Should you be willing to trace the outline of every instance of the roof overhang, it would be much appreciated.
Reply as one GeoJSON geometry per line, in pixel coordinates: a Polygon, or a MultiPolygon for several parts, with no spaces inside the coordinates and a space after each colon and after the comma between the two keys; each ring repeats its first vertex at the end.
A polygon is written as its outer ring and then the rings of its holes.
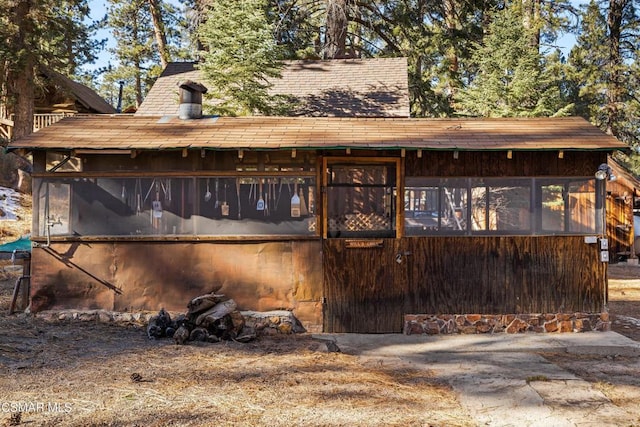
{"type": "Polygon", "coordinates": [[[202,119],[181,120],[176,117],[136,117],[115,115],[103,116],[69,117],[9,144],[9,150],[93,150],[103,154],[121,151],[202,149],[207,150],[252,150],[307,149],[319,150],[342,149],[395,150],[498,151],[502,150],[523,151],[611,151],[628,149],[627,145],[580,118],[558,118],[450,119],[370,118],[248,117],[206,117],[202,119]]]}

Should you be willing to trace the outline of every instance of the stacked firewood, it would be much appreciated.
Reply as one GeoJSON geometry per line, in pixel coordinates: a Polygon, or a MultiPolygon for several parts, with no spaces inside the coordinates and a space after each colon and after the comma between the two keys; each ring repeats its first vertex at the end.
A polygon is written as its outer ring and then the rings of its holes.
{"type": "Polygon", "coordinates": [[[191,341],[217,342],[221,340],[233,340],[243,342],[250,341],[256,337],[255,331],[245,325],[245,319],[237,309],[237,305],[234,300],[219,294],[210,293],[192,299],[187,305],[187,313],[179,315],[174,319],[163,309],[155,316],[151,318],[147,327],[147,333],[150,339],[162,338],[164,337],[173,338],[176,343],[181,345],[191,341]]]}

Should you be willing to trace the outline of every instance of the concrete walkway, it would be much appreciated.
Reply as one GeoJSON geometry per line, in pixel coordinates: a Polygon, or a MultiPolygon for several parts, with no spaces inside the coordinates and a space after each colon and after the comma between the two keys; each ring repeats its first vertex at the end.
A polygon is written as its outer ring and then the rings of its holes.
{"type": "Polygon", "coordinates": [[[609,399],[589,383],[548,361],[537,353],[547,351],[566,353],[569,360],[572,355],[595,354],[601,356],[640,356],[640,343],[613,332],[594,332],[590,333],[495,335],[413,336],[399,335],[324,334],[315,338],[335,340],[342,352],[376,359],[381,363],[409,364],[415,368],[425,368],[433,371],[437,376],[450,384],[458,395],[461,403],[480,425],[493,426],[600,426],[612,426],[629,425],[629,420],[639,415],[629,413],[611,403],[609,399]]]}

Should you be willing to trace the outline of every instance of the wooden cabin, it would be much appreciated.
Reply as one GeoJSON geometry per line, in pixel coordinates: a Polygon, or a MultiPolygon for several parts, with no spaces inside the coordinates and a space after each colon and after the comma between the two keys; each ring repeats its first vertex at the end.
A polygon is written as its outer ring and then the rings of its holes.
{"type": "Polygon", "coordinates": [[[580,118],[498,119],[410,119],[405,58],[379,58],[374,60],[294,61],[286,64],[281,81],[274,81],[273,93],[295,97],[299,114],[313,117],[219,117],[202,115],[200,75],[191,63],[173,63],[164,71],[134,116],[72,117],[12,143],[10,149],[34,155],[31,309],[35,312],[48,309],[167,310],[183,311],[189,299],[207,292],[222,292],[235,300],[243,311],[291,310],[309,331],[387,333],[507,332],[599,329],[607,322],[606,245],[604,219],[608,180],[607,155],[626,146],[580,118]]]}
{"type": "Polygon", "coordinates": [[[610,153],[626,146],[580,118],[452,119],[297,117],[203,117],[183,120],[172,116],[71,117],[12,143],[11,149],[31,152],[34,160],[31,309],[35,312],[48,309],[183,310],[190,299],[206,292],[217,291],[232,297],[242,310],[290,309],[309,331],[379,333],[409,331],[418,320],[433,316],[448,325],[493,316],[502,316],[501,324],[524,318],[558,316],[559,322],[577,313],[599,315],[606,312],[607,290],[602,218],[608,180],[597,180],[594,175],[610,153]]]}
{"type": "MultiPolygon", "coordinates": [[[[35,89],[34,110],[34,117],[33,132],[37,131],[58,121],[67,116],[78,114],[116,114],[116,109],[108,103],[92,89],[84,85],[74,81],[60,73],[42,67],[38,75],[42,83],[35,89]]],[[[13,136],[13,115],[6,115],[6,109],[0,100],[0,140],[10,141],[13,136]]]]}
{"type": "Polygon", "coordinates": [[[116,113],[116,109],[99,95],[92,89],[67,77],[62,74],[52,70],[42,68],[40,76],[44,83],[36,92],[35,109],[37,114],[112,114],[116,113]]]}
{"type": "Polygon", "coordinates": [[[607,184],[606,208],[607,226],[607,234],[610,242],[609,248],[611,260],[616,262],[638,257],[640,253],[640,239],[635,238],[640,230],[636,230],[634,224],[634,208],[638,203],[638,198],[640,194],[640,182],[632,172],[611,157],[607,160],[615,179],[607,184]]]}

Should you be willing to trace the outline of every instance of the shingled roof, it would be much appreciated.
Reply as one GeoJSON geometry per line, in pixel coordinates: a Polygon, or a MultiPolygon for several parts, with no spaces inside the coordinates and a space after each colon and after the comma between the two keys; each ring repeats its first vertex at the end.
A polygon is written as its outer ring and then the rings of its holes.
{"type": "MultiPolygon", "coordinates": [[[[294,114],[306,116],[363,117],[410,117],[407,66],[406,58],[374,58],[372,59],[346,59],[319,61],[286,61],[280,78],[272,80],[270,94],[289,95],[295,98],[300,106],[294,114]]],[[[157,80],[138,109],[135,115],[176,115],[178,111],[178,83],[185,80],[196,81],[208,86],[193,62],[175,62],[169,64],[157,80]]]]}
{"type": "Polygon", "coordinates": [[[46,76],[67,90],[73,97],[77,103],[84,107],[85,112],[103,114],[111,114],[116,113],[116,109],[108,103],[92,89],[84,85],[74,81],[60,73],[50,69],[46,69],[41,72],[46,76]]]}
{"type": "Polygon", "coordinates": [[[64,119],[53,125],[11,143],[10,149],[125,149],[148,150],[192,148],[199,149],[270,149],[303,148],[316,149],[345,148],[388,149],[397,148],[435,150],[614,150],[627,146],[581,118],[514,118],[468,119],[356,118],[262,117],[211,117],[193,120],[181,120],[176,117],[78,116],[64,119]]]}

